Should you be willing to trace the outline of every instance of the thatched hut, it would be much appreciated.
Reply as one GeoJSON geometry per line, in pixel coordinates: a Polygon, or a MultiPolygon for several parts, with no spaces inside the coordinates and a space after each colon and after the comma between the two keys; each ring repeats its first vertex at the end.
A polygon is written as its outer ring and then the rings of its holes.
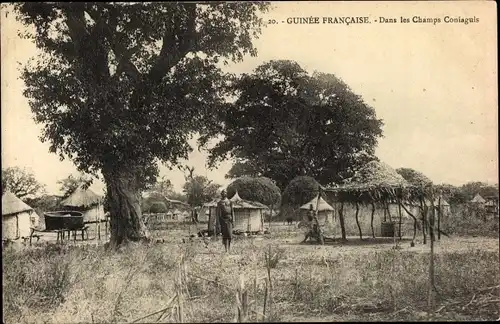
{"type": "Polygon", "coordinates": [[[470,203],[477,204],[485,204],[486,202],[486,201],[478,192],[474,197],[470,202],[470,203]]]}
{"type": "Polygon", "coordinates": [[[333,222],[334,208],[323,199],[323,197],[317,196],[310,201],[299,208],[300,212],[300,219],[304,222],[308,222],[308,211],[312,205],[314,211],[318,210],[317,211],[317,216],[318,222],[322,225],[327,224],[333,222]]]}
{"type": "Polygon", "coordinates": [[[262,231],[264,226],[264,219],[263,212],[268,210],[270,208],[261,203],[244,200],[240,197],[237,190],[234,195],[230,200],[232,202],[234,211],[234,223],[233,230],[236,231],[251,232],[255,232],[262,231]]]}
{"type": "Polygon", "coordinates": [[[79,211],[83,213],[85,222],[96,221],[105,221],[106,219],[102,202],[102,198],[90,189],[77,188],[70,196],[63,200],[60,204],[64,209],[79,211]]]}
{"type": "Polygon", "coordinates": [[[30,237],[30,227],[34,227],[38,226],[38,216],[35,212],[34,209],[25,203],[14,194],[6,190],[2,196],[2,239],[16,240],[22,237],[30,237]]]}

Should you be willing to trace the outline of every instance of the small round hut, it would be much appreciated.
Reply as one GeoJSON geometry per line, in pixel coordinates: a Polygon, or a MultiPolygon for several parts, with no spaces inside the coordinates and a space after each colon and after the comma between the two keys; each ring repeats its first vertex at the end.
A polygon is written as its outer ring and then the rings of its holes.
{"type": "Polygon", "coordinates": [[[60,206],[64,209],[78,211],[83,213],[84,219],[85,222],[94,221],[105,221],[106,217],[104,211],[103,205],[101,202],[102,198],[90,189],[83,189],[79,187],[68,197],[62,201],[61,200],[60,206]]]}
{"type": "Polygon", "coordinates": [[[308,218],[307,215],[311,205],[312,205],[314,212],[317,208],[317,217],[319,224],[324,225],[333,222],[334,208],[329,204],[321,197],[318,195],[307,203],[300,207],[300,219],[304,222],[308,222],[308,218]]]}
{"type": "Polygon", "coordinates": [[[244,200],[240,197],[237,191],[234,195],[230,200],[233,204],[234,216],[234,224],[233,231],[251,232],[255,232],[262,231],[264,226],[264,219],[263,215],[264,211],[268,211],[270,208],[261,203],[244,200]]]}
{"type": "Polygon", "coordinates": [[[14,194],[8,191],[2,195],[2,240],[15,240],[21,237],[26,237],[30,236],[30,227],[36,227],[38,224],[38,217],[33,208],[25,203],[14,194]]]}

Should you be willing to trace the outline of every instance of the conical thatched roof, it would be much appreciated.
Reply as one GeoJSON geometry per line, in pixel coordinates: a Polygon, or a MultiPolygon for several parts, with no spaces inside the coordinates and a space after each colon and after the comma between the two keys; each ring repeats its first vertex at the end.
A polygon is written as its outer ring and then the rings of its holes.
{"type": "Polygon", "coordinates": [[[74,207],[81,207],[85,208],[93,206],[97,204],[102,198],[96,194],[90,189],[85,190],[81,188],[77,188],[70,196],[61,202],[61,206],[74,207]]]}
{"type": "Polygon", "coordinates": [[[309,210],[309,206],[312,204],[314,209],[316,209],[316,206],[318,206],[318,211],[334,211],[334,208],[330,205],[321,197],[319,199],[319,205],[318,202],[318,196],[317,196],[314,198],[309,202],[300,207],[300,209],[307,210],[309,210]]]}
{"type": "Polygon", "coordinates": [[[8,191],[6,191],[2,196],[2,216],[12,215],[17,214],[23,212],[33,211],[34,210],[30,206],[25,203],[14,194],[8,191]]]}
{"type": "Polygon", "coordinates": [[[408,186],[409,184],[401,175],[397,173],[395,169],[383,162],[377,161],[371,161],[362,168],[351,178],[346,181],[345,186],[348,187],[385,187],[408,186]]]}
{"type": "Polygon", "coordinates": [[[471,201],[471,203],[485,203],[486,201],[478,192],[471,201]]]}
{"type": "Polygon", "coordinates": [[[236,191],[232,198],[230,199],[233,204],[233,208],[236,209],[262,209],[267,210],[270,208],[269,207],[261,203],[257,202],[249,201],[242,199],[239,195],[237,191],[236,191]]]}

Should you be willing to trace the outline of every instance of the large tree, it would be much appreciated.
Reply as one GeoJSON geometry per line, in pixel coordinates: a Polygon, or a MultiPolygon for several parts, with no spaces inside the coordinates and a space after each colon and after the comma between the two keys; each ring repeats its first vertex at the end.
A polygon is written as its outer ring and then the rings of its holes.
{"type": "Polygon", "coordinates": [[[22,35],[34,41],[42,53],[24,68],[23,77],[26,87],[24,94],[28,97],[36,121],[44,126],[42,140],[50,143],[50,151],[73,160],[79,170],[91,174],[101,172],[107,187],[111,217],[111,246],[115,247],[125,241],[147,239],[148,234],[140,216],[140,192],[147,182],[153,181],[158,173],[158,160],[174,166],[180,158],[186,158],[191,149],[188,140],[194,131],[204,133],[219,123],[215,112],[225,105],[225,87],[230,77],[223,74],[217,62],[240,61],[245,54],[257,55],[251,39],[259,34],[262,23],[259,12],[268,9],[268,3],[235,2],[175,3],[150,3],[138,4],[53,2],[49,3],[20,3],[14,5],[18,20],[26,26],[33,27],[34,33],[27,32],[22,35]]]}
{"type": "Polygon", "coordinates": [[[45,185],[41,184],[35,177],[33,173],[26,169],[15,166],[2,169],[2,193],[7,190],[11,192],[21,199],[26,198],[33,198],[44,193],[45,191],[45,185]]]}
{"type": "Polygon", "coordinates": [[[282,190],[296,176],[305,175],[312,176],[324,185],[336,183],[352,175],[356,168],[374,158],[374,150],[378,139],[382,134],[382,121],[376,118],[375,110],[369,106],[340,79],[336,75],[316,72],[311,75],[295,62],[286,60],[268,61],[257,68],[252,74],[244,74],[233,83],[233,90],[237,101],[226,110],[224,127],[221,132],[225,138],[212,148],[209,160],[211,166],[230,156],[237,162],[229,174],[230,176],[255,175],[268,177],[276,181],[282,190]]]}

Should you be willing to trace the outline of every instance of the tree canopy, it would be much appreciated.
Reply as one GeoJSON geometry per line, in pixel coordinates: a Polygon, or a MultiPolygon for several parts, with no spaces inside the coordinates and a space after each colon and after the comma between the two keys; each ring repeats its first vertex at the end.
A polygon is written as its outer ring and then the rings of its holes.
{"type": "Polygon", "coordinates": [[[70,175],[66,178],[62,179],[56,182],[60,185],[60,190],[62,193],[63,199],[69,197],[74,191],[80,187],[85,189],[89,187],[90,186],[92,182],[92,178],[89,177],[84,175],[80,175],[76,177],[72,175],[70,175]]]}
{"type": "Polygon", "coordinates": [[[35,177],[33,173],[26,169],[15,166],[2,169],[2,193],[7,190],[11,192],[21,199],[26,198],[33,198],[37,196],[45,193],[45,185],[41,184],[35,177]]]}
{"type": "Polygon", "coordinates": [[[423,186],[427,185],[432,184],[432,181],[426,176],[422,173],[411,168],[399,168],[395,171],[399,174],[407,181],[411,184],[417,186],[423,186]]]}
{"type": "Polygon", "coordinates": [[[50,151],[72,160],[80,171],[91,174],[101,172],[106,183],[111,215],[112,246],[116,246],[127,240],[139,240],[148,236],[140,217],[139,192],[156,178],[158,171],[157,162],[162,161],[175,166],[181,158],[186,158],[191,149],[188,140],[193,132],[212,133],[220,124],[217,112],[226,105],[226,89],[231,77],[222,72],[218,63],[239,62],[246,54],[257,55],[251,39],[259,35],[262,22],[259,13],[268,9],[269,5],[264,2],[205,2],[120,4],[107,2],[68,3],[60,2],[16,3],[14,7],[17,19],[26,26],[34,27],[34,33],[27,32],[20,35],[34,41],[42,53],[24,67],[22,77],[26,86],[24,94],[28,99],[36,122],[43,125],[42,140],[50,143],[50,151]]]}
{"type": "Polygon", "coordinates": [[[288,207],[297,208],[307,203],[317,196],[320,188],[320,184],[313,178],[308,176],[298,176],[291,181],[288,185],[283,192],[281,200],[281,207],[288,207]]]}
{"type": "Polygon", "coordinates": [[[237,192],[242,199],[259,202],[265,205],[277,207],[280,201],[281,195],[280,190],[271,179],[264,177],[241,177],[232,182],[227,188],[227,193],[228,197],[232,197],[237,192]]]}
{"type": "Polygon", "coordinates": [[[382,134],[382,121],[376,118],[375,110],[369,106],[339,78],[332,74],[316,72],[311,75],[296,62],[285,60],[272,60],[257,67],[252,74],[244,74],[233,82],[232,91],[237,100],[224,111],[224,126],[220,131],[224,138],[210,150],[209,164],[212,166],[229,156],[237,162],[227,176],[257,175],[272,178],[282,190],[294,177],[301,175],[312,176],[324,185],[336,183],[352,175],[355,169],[374,158],[374,150],[378,139],[382,134]]]}
{"type": "Polygon", "coordinates": [[[200,206],[207,202],[209,202],[217,197],[220,188],[219,184],[212,183],[206,176],[195,175],[191,178],[187,179],[183,187],[183,191],[187,197],[187,203],[192,206],[200,206]]]}

